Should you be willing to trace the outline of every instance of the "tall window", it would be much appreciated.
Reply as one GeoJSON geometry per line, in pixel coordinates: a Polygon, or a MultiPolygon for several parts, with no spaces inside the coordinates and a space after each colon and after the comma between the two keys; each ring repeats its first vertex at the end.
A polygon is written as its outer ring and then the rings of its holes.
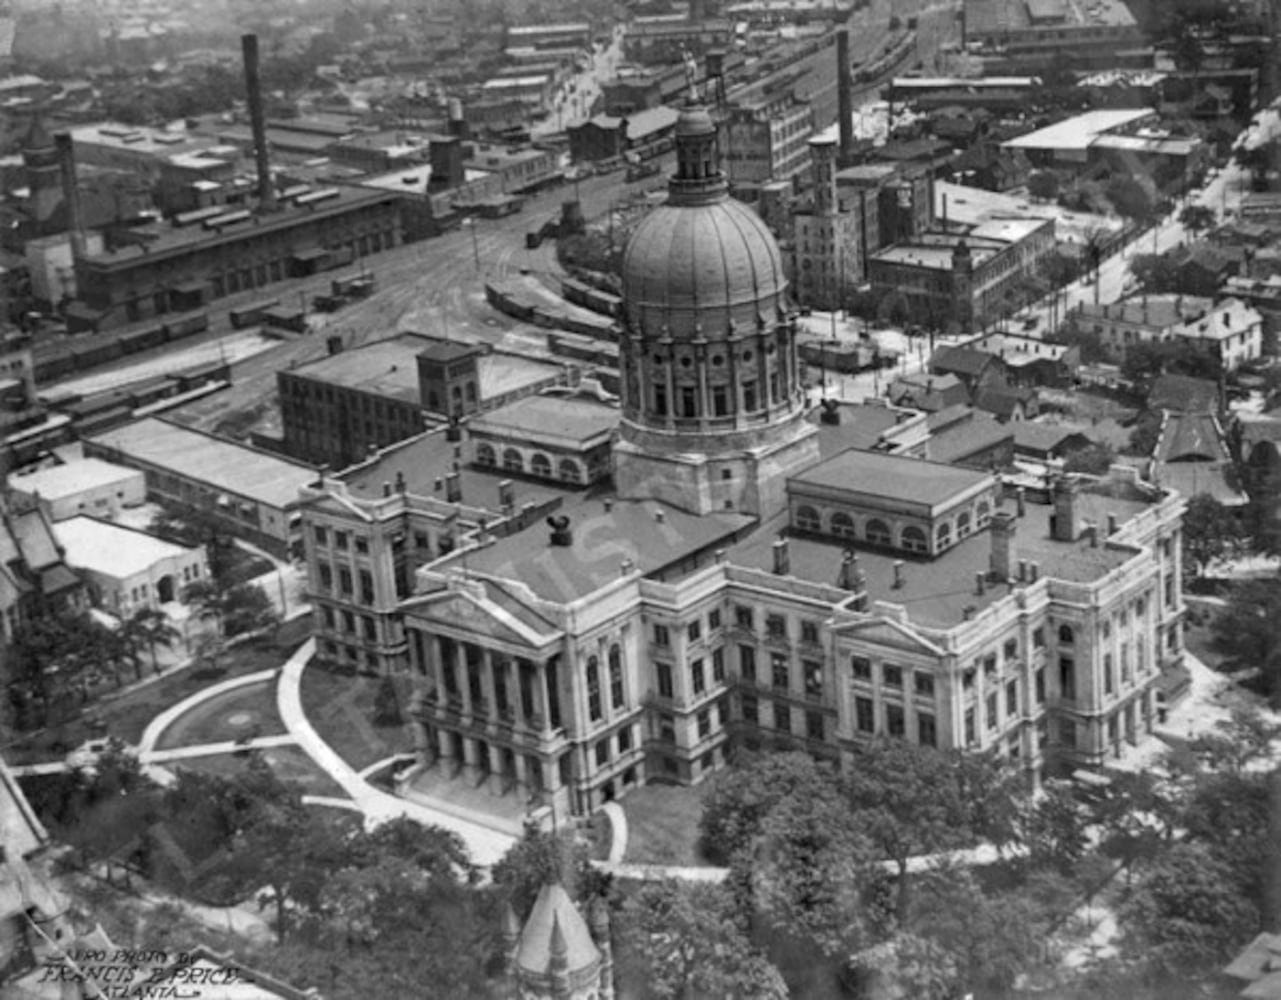
{"type": "Polygon", "coordinates": [[[602,706],[598,657],[592,656],[587,660],[586,671],[586,679],[588,698],[589,717],[594,721],[599,720],[602,715],[602,706]]]}
{"type": "Polygon", "coordinates": [[[659,693],[661,697],[669,699],[673,697],[673,691],[672,670],[670,665],[665,663],[657,663],[657,672],[659,693]]]}
{"type": "Polygon", "coordinates": [[[904,710],[901,706],[890,704],[886,706],[886,723],[888,735],[895,737],[902,737],[905,733],[905,715],[904,710]]]}
{"type": "Polygon", "coordinates": [[[702,694],[705,690],[705,681],[704,662],[702,658],[696,658],[691,665],[691,680],[693,693],[697,695],[702,694]]]}
{"type": "Polygon", "coordinates": [[[790,710],[788,705],[776,702],[773,707],[774,721],[774,727],[778,730],[784,732],[790,732],[790,710]]]}
{"type": "Polygon", "coordinates": [[[937,745],[936,724],[935,718],[932,714],[924,713],[917,713],[918,741],[923,746],[935,747],[937,745]]]}
{"type": "Polygon", "coordinates": [[[821,661],[803,661],[805,690],[806,696],[812,698],[818,698],[822,696],[823,688],[823,674],[821,661]]]}
{"type": "Polygon", "coordinates": [[[789,666],[787,658],[781,654],[776,653],[771,655],[771,673],[772,685],[776,688],[786,690],[789,685],[789,666]]]}
{"type": "Polygon", "coordinates": [[[755,654],[755,649],[750,646],[742,645],[739,647],[740,669],[740,676],[743,681],[754,683],[756,679],[755,654]]]}
{"type": "Polygon", "coordinates": [[[621,659],[621,651],[619,645],[615,645],[610,648],[608,656],[608,663],[612,706],[616,709],[623,708],[625,697],[621,659]]]}
{"type": "Polygon", "coordinates": [[[1061,696],[1067,699],[1075,699],[1076,695],[1075,684],[1075,666],[1073,657],[1061,656],[1059,662],[1059,679],[1061,696]]]}
{"type": "Polygon", "coordinates": [[[714,683],[723,683],[725,679],[724,656],[724,651],[718,648],[712,652],[712,674],[714,683]]]}
{"type": "Polygon", "coordinates": [[[872,699],[864,697],[855,697],[855,715],[856,727],[860,732],[871,733],[875,732],[875,721],[874,704],[872,699]]]}

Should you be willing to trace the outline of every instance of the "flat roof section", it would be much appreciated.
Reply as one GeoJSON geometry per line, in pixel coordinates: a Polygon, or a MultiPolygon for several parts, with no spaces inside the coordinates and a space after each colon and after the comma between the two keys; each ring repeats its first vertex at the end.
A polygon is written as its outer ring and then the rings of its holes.
{"type": "Polygon", "coordinates": [[[144,532],[81,515],[55,523],[54,530],[60,543],[66,551],[65,560],[70,566],[117,578],[126,578],[144,572],[162,559],[190,555],[194,550],[162,540],[144,532]]]}
{"type": "Polygon", "coordinates": [[[852,494],[933,507],[942,505],[959,494],[994,481],[994,477],[987,473],[924,460],[851,448],[788,480],[789,492],[793,484],[802,488],[808,486],[847,491],[852,494]]]}
{"type": "Polygon", "coordinates": [[[1090,111],[1001,143],[1004,147],[1057,150],[1085,150],[1102,134],[1155,116],[1156,112],[1150,108],[1133,109],[1107,109],[1090,111]]]}
{"type": "Polygon", "coordinates": [[[122,457],[169,471],[178,476],[278,508],[285,508],[298,502],[300,488],[316,479],[315,469],[305,465],[153,417],[129,424],[90,439],[94,444],[120,452],[122,457]]]}
{"type": "Polygon", "coordinates": [[[581,399],[540,396],[529,396],[497,409],[471,417],[467,423],[470,434],[484,433],[506,438],[531,438],[564,448],[577,449],[587,447],[612,434],[619,422],[620,414],[616,408],[581,399]]]}
{"type": "Polygon", "coordinates": [[[90,457],[65,464],[9,477],[9,483],[12,488],[28,494],[38,494],[44,499],[55,500],[101,486],[110,485],[134,478],[142,474],[138,470],[90,457]]]}
{"type": "Polygon", "coordinates": [[[719,513],[697,516],[654,501],[613,500],[607,509],[604,499],[583,497],[576,502],[567,501],[558,513],[570,517],[571,546],[551,546],[548,527],[542,523],[450,561],[457,566],[464,561],[469,570],[519,581],[546,600],[562,603],[573,602],[620,578],[623,564],[628,559],[643,574],[653,573],[680,562],[716,545],[727,546],[755,520],[742,514],[719,513]]]}
{"type": "Polygon", "coordinates": [[[531,360],[520,356],[496,352],[482,356],[478,361],[481,400],[496,398],[559,378],[564,371],[563,365],[531,360]]]}
{"type": "Polygon", "coordinates": [[[293,373],[302,377],[335,386],[367,392],[416,405],[420,402],[416,356],[421,351],[435,344],[435,340],[415,334],[401,334],[322,358],[294,369],[293,373]]]}

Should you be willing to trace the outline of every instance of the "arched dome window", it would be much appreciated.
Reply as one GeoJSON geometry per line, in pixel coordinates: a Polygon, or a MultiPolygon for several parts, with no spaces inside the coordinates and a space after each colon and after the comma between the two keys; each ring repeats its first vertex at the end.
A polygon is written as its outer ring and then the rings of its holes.
{"type": "Polygon", "coordinates": [[[510,471],[523,472],[524,468],[523,458],[521,454],[518,450],[512,448],[504,449],[503,456],[503,468],[510,471]]]}
{"type": "Polygon", "coordinates": [[[924,553],[928,551],[928,540],[924,531],[916,526],[906,526],[901,533],[901,547],[908,551],[924,553]]]}
{"type": "Polygon", "coordinates": [[[561,480],[568,482],[578,483],[582,481],[581,472],[579,464],[573,459],[565,458],[560,461],[559,466],[559,476],[561,480]]]}
{"type": "Polygon", "coordinates": [[[952,530],[950,522],[943,522],[936,527],[936,547],[941,548],[949,546],[952,540],[952,530]]]}
{"type": "Polygon", "coordinates": [[[549,459],[545,454],[539,453],[535,453],[530,460],[530,470],[533,475],[545,478],[550,478],[551,474],[551,463],[549,459]]]}
{"type": "Polygon", "coordinates": [[[971,532],[971,518],[969,512],[965,511],[958,515],[956,523],[958,540],[967,537],[971,532]]]}
{"type": "Polygon", "coordinates": [[[868,521],[865,530],[865,535],[868,542],[877,545],[889,546],[893,544],[892,536],[888,525],[881,520],[875,518],[868,521]]]}
{"type": "Polygon", "coordinates": [[[817,532],[821,530],[821,521],[817,512],[814,508],[806,505],[796,507],[795,523],[798,530],[810,532],[817,532]]]}
{"type": "Polygon", "coordinates": [[[843,512],[837,512],[832,515],[830,522],[831,528],[831,533],[840,537],[851,538],[855,537],[855,524],[852,518],[847,514],[843,512]]]}
{"type": "Polygon", "coordinates": [[[477,465],[485,467],[494,467],[497,463],[496,454],[494,448],[490,445],[486,443],[480,443],[476,446],[475,455],[475,461],[477,465]]]}
{"type": "Polygon", "coordinates": [[[1058,631],[1058,637],[1061,644],[1069,645],[1074,643],[1074,632],[1071,626],[1067,624],[1062,624],[1058,631]]]}

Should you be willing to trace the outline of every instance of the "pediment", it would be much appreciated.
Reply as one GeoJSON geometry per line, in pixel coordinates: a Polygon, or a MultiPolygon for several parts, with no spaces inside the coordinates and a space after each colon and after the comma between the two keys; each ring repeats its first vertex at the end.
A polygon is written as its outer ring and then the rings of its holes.
{"type": "Polygon", "coordinates": [[[892,648],[905,652],[926,656],[941,656],[945,652],[942,648],[925,639],[909,627],[887,618],[873,618],[866,621],[850,623],[838,626],[836,630],[843,639],[853,639],[873,645],[892,648]]]}
{"type": "Polygon", "coordinates": [[[460,591],[451,590],[405,602],[401,607],[406,615],[419,621],[430,622],[446,634],[458,636],[472,635],[479,641],[486,639],[506,644],[539,648],[556,637],[558,631],[540,632],[488,599],[460,591]]]}

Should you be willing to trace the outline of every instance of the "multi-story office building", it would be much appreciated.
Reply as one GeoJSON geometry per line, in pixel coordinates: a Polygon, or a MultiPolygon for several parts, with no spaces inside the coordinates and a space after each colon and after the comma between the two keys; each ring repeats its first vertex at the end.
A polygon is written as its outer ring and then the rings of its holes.
{"type": "Polygon", "coordinates": [[[492,482],[465,442],[420,461],[407,453],[360,477],[374,496],[361,502],[328,484],[309,501],[317,573],[347,532],[318,596],[320,637],[355,659],[373,653],[409,670],[418,688],[414,710],[422,769],[440,768],[523,804],[534,793],[560,813],[582,814],[648,780],[698,782],[725,762],[734,744],[801,748],[849,766],[865,740],[886,737],[1002,755],[1033,784],[1046,774],[1100,763],[1153,728],[1163,685],[1174,687],[1181,659],[1180,524],[1183,503],[1118,468],[1106,483],[1060,480],[1035,497],[1008,493],[992,473],[859,449],[867,433],[829,411],[817,425],[807,416],[779,248],[749,209],[728,199],[714,122],[697,107],[682,112],[669,200],[637,227],[624,260],[620,437],[614,449],[616,491],[570,492],[527,479],[515,462],[507,484],[492,482]],[[408,508],[415,490],[393,487],[392,469],[438,478],[437,534],[370,513],[408,508]],[[379,580],[406,595],[367,626],[332,601],[333,590],[358,595],[367,564],[370,602],[380,601],[379,580]],[[391,555],[355,543],[389,523],[391,555]],[[380,648],[382,619],[404,654],[380,648]]]}
{"type": "Polygon", "coordinates": [[[772,94],[751,94],[730,99],[725,115],[726,163],[729,182],[736,195],[751,200],[763,184],[773,181],[792,181],[809,166],[809,141],[813,131],[813,110],[809,101],[796,97],[789,89],[772,94]]]}
{"type": "Polygon", "coordinates": [[[821,138],[809,142],[813,181],[810,204],[793,212],[793,255],[792,284],[797,303],[804,307],[832,310],[841,308],[861,282],[864,271],[868,222],[876,228],[876,197],[868,198],[863,190],[838,191],[836,168],[838,147],[835,139],[821,138]]]}

